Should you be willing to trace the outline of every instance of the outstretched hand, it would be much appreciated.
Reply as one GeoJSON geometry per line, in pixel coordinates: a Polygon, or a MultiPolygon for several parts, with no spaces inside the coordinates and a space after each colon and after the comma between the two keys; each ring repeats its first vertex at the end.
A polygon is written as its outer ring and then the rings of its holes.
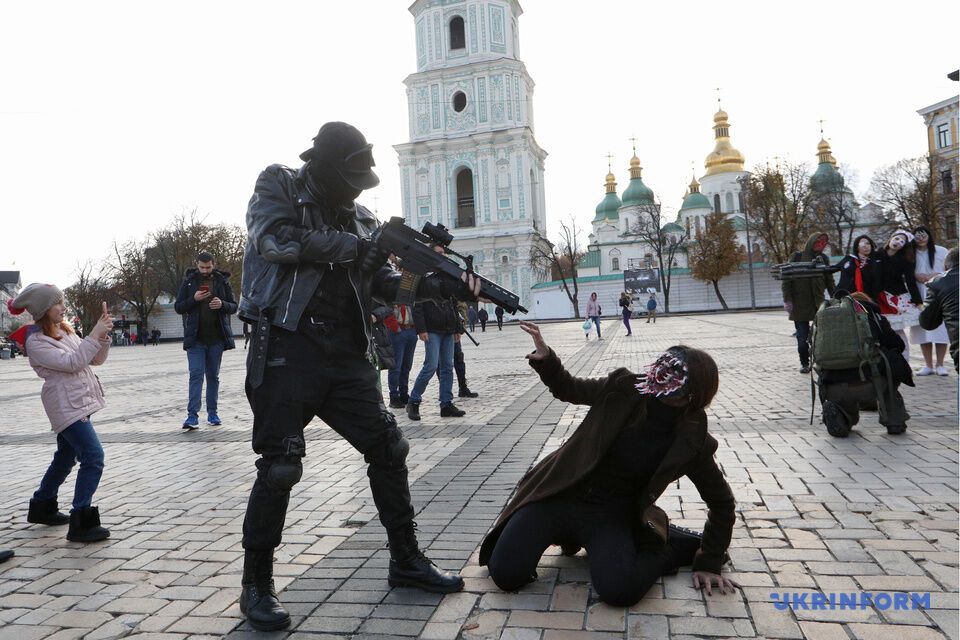
{"type": "Polygon", "coordinates": [[[712,595],[712,586],[717,586],[721,594],[726,594],[728,587],[732,593],[735,588],[739,588],[741,585],[735,581],[721,575],[705,571],[694,571],[692,574],[693,586],[697,589],[705,589],[708,596],[712,595]]]}
{"type": "Polygon", "coordinates": [[[529,321],[521,320],[519,322],[521,329],[527,333],[532,337],[536,351],[526,355],[527,359],[539,361],[545,359],[549,354],[550,350],[542,336],[539,327],[534,323],[529,321]]]}

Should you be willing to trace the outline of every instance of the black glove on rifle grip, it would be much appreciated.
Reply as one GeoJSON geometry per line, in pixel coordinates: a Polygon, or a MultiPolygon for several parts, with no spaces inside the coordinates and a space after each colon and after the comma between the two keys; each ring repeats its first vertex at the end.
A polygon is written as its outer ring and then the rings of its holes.
{"type": "Polygon", "coordinates": [[[374,239],[358,238],[357,249],[357,260],[360,264],[360,270],[367,272],[374,272],[381,268],[387,261],[389,254],[380,248],[378,242],[374,239]]]}

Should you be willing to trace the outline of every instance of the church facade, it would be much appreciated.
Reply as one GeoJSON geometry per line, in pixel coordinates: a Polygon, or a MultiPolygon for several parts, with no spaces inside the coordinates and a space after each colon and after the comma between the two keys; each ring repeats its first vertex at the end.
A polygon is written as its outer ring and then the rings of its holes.
{"type": "Polygon", "coordinates": [[[523,306],[529,306],[532,286],[541,279],[528,263],[533,244],[545,242],[544,163],[547,154],[535,140],[532,97],[535,85],[519,55],[518,19],[523,12],[517,0],[416,0],[409,9],[415,20],[417,71],[406,78],[410,141],[394,147],[399,156],[403,216],[409,226],[420,229],[425,222],[443,223],[454,236],[453,249],[462,254],[473,254],[476,271],[519,294],[523,306]]]}

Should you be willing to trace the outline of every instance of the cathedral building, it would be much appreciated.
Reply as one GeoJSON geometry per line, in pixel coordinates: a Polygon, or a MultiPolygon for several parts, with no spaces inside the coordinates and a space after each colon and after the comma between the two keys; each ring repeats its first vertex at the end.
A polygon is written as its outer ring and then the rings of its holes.
{"type": "Polygon", "coordinates": [[[415,23],[417,71],[406,78],[410,141],[394,147],[399,155],[403,215],[408,225],[418,229],[426,222],[443,223],[454,235],[453,249],[462,254],[473,254],[476,271],[517,293],[525,307],[530,305],[530,288],[541,279],[528,263],[533,244],[545,243],[544,162],[547,155],[534,138],[533,95],[534,83],[520,57],[518,22],[522,10],[517,0],[418,0],[409,7],[415,23]]]}

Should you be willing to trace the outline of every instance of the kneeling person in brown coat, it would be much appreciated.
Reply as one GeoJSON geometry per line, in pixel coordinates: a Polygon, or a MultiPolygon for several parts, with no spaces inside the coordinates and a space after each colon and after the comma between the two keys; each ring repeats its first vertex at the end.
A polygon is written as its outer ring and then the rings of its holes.
{"type": "Polygon", "coordinates": [[[564,444],[529,471],[480,548],[480,565],[488,565],[491,577],[501,589],[512,591],[536,579],[535,569],[546,548],[557,543],[568,556],[586,548],[592,583],[602,601],[615,606],[630,606],[638,602],[660,576],[676,573],[678,567],[693,564],[693,583],[696,588],[717,586],[722,593],[740,585],[721,575],[735,520],[735,499],[714,458],[718,443],[707,431],[706,408],[718,389],[718,367],[707,353],[684,346],[672,347],[639,375],[621,367],[602,379],[579,379],[569,375],[552,349],[548,348],[535,324],[521,321],[521,327],[533,337],[536,350],[526,357],[558,400],[592,406],[578,429],[564,444]],[[668,524],[666,513],[654,504],[668,485],[684,475],[691,479],[709,509],[703,535],[668,524]]]}

